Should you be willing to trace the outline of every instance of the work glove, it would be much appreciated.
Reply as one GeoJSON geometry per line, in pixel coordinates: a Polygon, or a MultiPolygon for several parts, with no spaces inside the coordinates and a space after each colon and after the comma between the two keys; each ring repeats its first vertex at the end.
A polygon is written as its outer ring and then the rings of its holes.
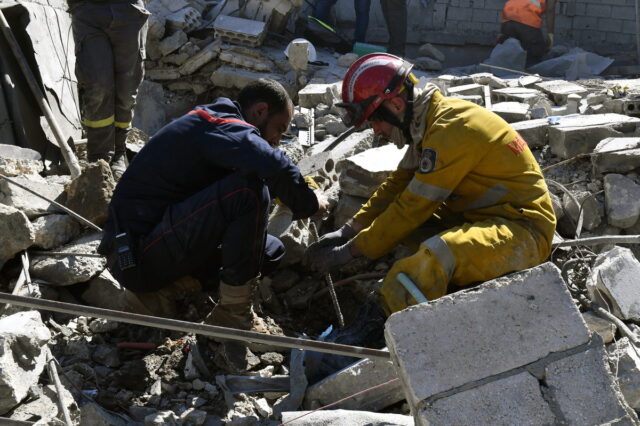
{"type": "Polygon", "coordinates": [[[350,242],[338,246],[339,243],[324,245],[326,246],[318,246],[319,242],[314,244],[313,244],[307,249],[306,256],[306,263],[313,269],[323,273],[327,273],[333,268],[346,264],[353,259],[350,249],[350,242]]]}
{"type": "Polygon", "coordinates": [[[553,46],[554,42],[554,34],[552,33],[548,33],[547,36],[547,47],[550,51],[553,46]]]}
{"type": "Polygon", "coordinates": [[[308,252],[319,249],[323,247],[340,245],[345,243],[355,236],[358,233],[348,224],[344,224],[341,228],[337,230],[323,235],[317,242],[308,247],[308,252]]]}
{"type": "Polygon", "coordinates": [[[388,315],[389,314],[396,312],[416,303],[416,301],[405,287],[400,282],[397,278],[398,273],[405,273],[411,280],[422,294],[430,301],[445,295],[447,290],[449,279],[446,275],[440,263],[427,247],[420,245],[420,247],[414,255],[396,261],[385,277],[381,291],[384,307],[388,315]]]}

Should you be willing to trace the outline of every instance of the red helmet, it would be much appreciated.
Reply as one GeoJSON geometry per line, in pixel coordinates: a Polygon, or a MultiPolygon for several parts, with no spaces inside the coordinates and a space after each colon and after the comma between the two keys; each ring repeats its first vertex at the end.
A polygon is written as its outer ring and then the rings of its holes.
{"type": "Polygon", "coordinates": [[[344,118],[346,125],[360,127],[386,99],[392,98],[399,93],[405,81],[413,68],[412,64],[396,56],[386,53],[371,53],[360,58],[348,69],[342,84],[342,96],[343,102],[336,105],[347,109],[347,114],[344,118]]]}

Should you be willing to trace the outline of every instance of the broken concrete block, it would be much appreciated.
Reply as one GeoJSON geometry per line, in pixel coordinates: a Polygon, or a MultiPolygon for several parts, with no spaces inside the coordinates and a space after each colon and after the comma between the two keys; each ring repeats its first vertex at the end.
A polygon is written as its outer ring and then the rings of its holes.
{"type": "Polygon", "coordinates": [[[59,408],[58,402],[61,398],[68,410],[70,417],[73,422],[79,422],[80,418],[80,411],[72,395],[66,387],[62,386],[62,396],[58,393],[54,385],[47,385],[42,388],[35,386],[31,387],[32,391],[37,392],[29,401],[18,406],[11,414],[10,419],[18,421],[28,421],[37,417],[42,424],[56,425],[64,419],[64,415],[59,408]]]}
{"type": "Polygon", "coordinates": [[[419,57],[427,57],[435,59],[441,63],[445,61],[445,55],[439,50],[430,43],[425,43],[419,47],[418,54],[419,57]]]}
{"type": "Polygon", "coordinates": [[[35,242],[35,234],[30,222],[26,215],[21,211],[10,206],[0,204],[0,269],[7,260],[12,258],[18,253],[30,247],[35,242]]]}
{"type": "Polygon", "coordinates": [[[167,26],[170,30],[177,31],[179,30],[187,33],[197,28],[201,25],[202,21],[201,13],[196,10],[195,8],[188,6],[166,16],[165,17],[167,26]]]}
{"type": "Polygon", "coordinates": [[[628,137],[624,138],[607,138],[598,143],[593,152],[595,154],[591,157],[594,173],[599,174],[609,172],[626,173],[636,168],[640,167],[640,138],[636,137],[628,137]]]}
{"type": "MultiPolygon", "coordinates": [[[[374,133],[372,129],[368,129],[360,132],[355,132],[342,141],[330,150],[334,159],[338,161],[350,156],[357,154],[373,147],[374,133]]],[[[335,141],[335,138],[327,138],[329,139],[313,145],[307,152],[307,156],[312,156],[324,151],[335,141]]]]}
{"type": "Polygon", "coordinates": [[[564,215],[565,214],[563,205],[562,204],[562,200],[556,195],[552,193],[550,193],[550,195],[552,203],[552,207],[556,216],[557,220],[560,220],[564,215]]]}
{"type": "Polygon", "coordinates": [[[159,15],[153,12],[148,18],[147,23],[148,21],[147,36],[147,40],[155,40],[159,41],[164,36],[166,28],[166,21],[164,17],[159,15]]]}
{"type": "MultiPolygon", "coordinates": [[[[397,377],[397,373],[391,360],[386,361],[380,360],[363,359],[327,377],[308,388],[305,397],[304,407],[308,409],[315,409],[354,394],[362,390],[393,379],[397,377]]],[[[336,408],[367,411],[379,411],[391,405],[401,401],[405,398],[400,381],[346,400],[339,404],[336,408]]]]}
{"type": "Polygon", "coordinates": [[[403,158],[408,147],[402,149],[398,149],[395,144],[388,144],[383,146],[370,149],[341,161],[338,163],[337,170],[340,175],[340,185],[343,192],[349,195],[360,197],[369,198],[391,173],[396,170],[399,162],[403,158]]]}
{"type": "Polygon", "coordinates": [[[590,298],[604,306],[610,307],[615,315],[626,320],[640,320],[640,295],[637,284],[637,278],[640,274],[640,263],[629,249],[617,246],[608,252],[598,255],[590,275],[587,279],[586,285],[590,298]]]}
{"type": "Polygon", "coordinates": [[[544,92],[552,98],[557,105],[566,105],[568,96],[572,94],[576,94],[585,98],[589,91],[580,85],[562,80],[551,80],[537,83],[534,86],[544,92]]]}
{"type": "Polygon", "coordinates": [[[45,249],[52,249],[68,242],[80,234],[80,224],[74,219],[67,215],[53,214],[39,217],[31,223],[34,234],[34,240],[33,245],[45,249]]]}
{"type": "Polygon", "coordinates": [[[553,125],[549,127],[549,143],[553,154],[561,158],[570,158],[578,154],[585,153],[591,153],[600,141],[608,137],[622,137],[624,132],[634,132],[638,123],[640,123],[640,119],[617,114],[597,114],[599,115],[577,116],[562,117],[557,125],[553,125]]]}
{"type": "Polygon", "coordinates": [[[488,86],[492,89],[501,89],[507,87],[507,82],[501,78],[497,77],[491,73],[477,73],[470,76],[473,80],[474,83],[488,86]]]}
{"type": "Polygon", "coordinates": [[[287,52],[288,60],[294,70],[299,71],[303,71],[307,70],[309,60],[310,52],[310,43],[304,39],[298,40],[293,40],[287,48],[287,52]]]}
{"type": "Polygon", "coordinates": [[[257,47],[261,45],[267,33],[267,26],[265,22],[223,15],[219,15],[214,22],[214,26],[216,37],[220,37],[227,42],[252,47],[257,47]]]}
{"type": "Polygon", "coordinates": [[[620,389],[630,407],[636,410],[640,410],[640,357],[637,350],[626,336],[611,345],[609,362],[614,374],[616,374],[620,389]]]}
{"type": "Polygon", "coordinates": [[[491,96],[493,103],[506,102],[516,102],[525,103],[531,106],[533,106],[541,96],[545,96],[539,90],[522,87],[506,87],[508,88],[497,89],[493,90],[491,96]]]}
{"type": "Polygon", "coordinates": [[[357,54],[353,53],[347,53],[340,56],[337,61],[338,65],[347,68],[351,66],[359,57],[357,54]]]}
{"type": "Polygon", "coordinates": [[[309,226],[308,220],[298,220],[292,222],[285,232],[279,237],[285,247],[285,255],[281,262],[283,266],[300,262],[303,258],[307,247],[313,242],[308,226],[309,226]]]}
{"type": "MultiPolygon", "coordinates": [[[[14,207],[21,210],[31,219],[41,215],[58,211],[60,210],[50,203],[3,179],[0,179],[0,203],[14,207]]],[[[64,191],[63,185],[46,180],[38,175],[31,175],[27,176],[19,176],[12,179],[18,183],[47,198],[56,201],[64,191]]]]}
{"type": "Polygon", "coordinates": [[[145,132],[147,135],[152,136],[166,123],[166,114],[164,109],[158,107],[164,102],[164,90],[162,84],[153,82],[144,79],[138,89],[138,95],[136,99],[136,104],[133,117],[133,126],[145,132]]]}
{"type": "Polygon", "coordinates": [[[407,399],[415,412],[421,401],[476,381],[502,373],[542,359],[552,353],[564,351],[588,342],[590,337],[582,318],[565,285],[558,269],[550,262],[540,266],[489,281],[474,289],[446,296],[432,302],[416,305],[391,315],[385,325],[386,340],[404,386],[407,399]]]}
{"type": "Polygon", "coordinates": [[[524,120],[528,120],[530,116],[530,107],[528,104],[517,102],[500,102],[495,104],[491,107],[491,111],[498,115],[502,118],[509,123],[522,121],[524,120]]]}
{"type": "Polygon", "coordinates": [[[51,336],[49,329],[45,326],[38,311],[24,311],[0,319],[0,414],[5,414],[23,400],[27,395],[31,386],[37,384],[40,376],[45,367],[48,350],[47,344],[51,336]]]}
{"type": "Polygon", "coordinates": [[[563,194],[563,204],[565,213],[569,215],[573,219],[573,223],[577,224],[581,209],[583,212],[583,229],[592,230],[596,228],[602,221],[604,214],[604,207],[593,194],[588,191],[577,191],[572,193],[578,204],[566,193],[563,194]]]}
{"type": "Polygon", "coordinates": [[[338,87],[341,83],[337,83],[327,84],[308,84],[298,92],[298,102],[301,107],[312,108],[316,107],[318,104],[322,103],[328,105],[333,105],[334,95],[332,86],[338,87]]]}
{"type": "Polygon", "coordinates": [[[605,204],[608,223],[613,226],[624,229],[632,226],[637,222],[640,215],[640,186],[633,180],[623,175],[612,173],[605,175],[604,180],[605,204]]]}
{"type": "Polygon", "coordinates": [[[220,51],[220,40],[217,40],[207,45],[196,54],[183,63],[179,70],[181,75],[188,75],[192,74],[206,64],[217,57],[220,51]]]}
{"type": "Polygon", "coordinates": [[[529,120],[510,123],[511,125],[522,137],[526,141],[530,148],[535,148],[545,146],[548,142],[548,129],[549,125],[547,119],[538,119],[536,120],[529,120]]]}
{"type": "Polygon", "coordinates": [[[515,375],[495,380],[483,385],[432,401],[424,404],[419,413],[420,424],[447,425],[469,425],[476,424],[480,425],[499,424],[503,425],[528,424],[556,424],[556,417],[543,397],[537,378],[525,371],[515,375]]]}
{"type": "Polygon", "coordinates": [[[217,87],[231,89],[241,89],[249,83],[260,78],[270,78],[282,83],[286,89],[289,84],[283,77],[281,74],[260,73],[224,65],[215,70],[210,77],[211,82],[217,87]]]}
{"type": "Polygon", "coordinates": [[[483,96],[477,95],[452,95],[448,97],[450,97],[463,100],[474,103],[481,106],[484,106],[484,100],[483,96]]]}
{"type": "Polygon", "coordinates": [[[600,336],[605,344],[612,342],[614,338],[617,328],[617,326],[613,323],[596,315],[595,313],[591,312],[586,312],[582,314],[585,323],[591,332],[596,333],[600,336]]]}
{"type": "Polygon", "coordinates": [[[64,187],[67,197],[66,206],[93,223],[99,225],[106,221],[108,214],[108,207],[115,188],[115,182],[109,165],[104,160],[100,160],[95,163],[91,163],[82,171],[81,175],[74,179],[64,187]]]}
{"type": "Polygon", "coordinates": [[[44,167],[40,154],[36,151],[31,149],[19,147],[15,145],[0,144],[0,173],[8,177],[30,174],[37,174],[43,171],[44,167]]]}
{"type": "Polygon", "coordinates": [[[268,59],[260,55],[256,55],[245,51],[239,51],[240,47],[236,47],[232,50],[223,51],[218,55],[220,61],[242,67],[261,72],[267,72],[274,69],[274,64],[268,59]]]}
{"type": "MultiPolygon", "coordinates": [[[[99,257],[83,257],[70,255],[65,257],[61,256],[52,257],[46,256],[34,256],[31,261],[30,270],[33,278],[39,278],[58,286],[64,286],[78,283],[88,281],[93,277],[103,271],[106,265],[106,259],[99,257]]],[[[58,251],[74,253],[95,253],[101,238],[101,233],[95,233],[81,238],[67,245],[60,248],[58,251]]]]}
{"type": "Polygon", "coordinates": [[[419,57],[412,60],[416,68],[421,70],[430,71],[438,71],[442,70],[443,66],[441,62],[435,59],[428,57],[419,57]]]}
{"type": "Polygon", "coordinates": [[[127,310],[125,302],[126,297],[124,295],[125,290],[113,277],[109,271],[105,269],[97,276],[90,281],[87,287],[80,296],[81,300],[91,306],[97,306],[105,309],[120,310],[127,310]]]}
{"type": "Polygon", "coordinates": [[[158,68],[154,69],[145,69],[145,78],[155,81],[162,81],[173,80],[177,79],[181,77],[180,71],[175,68],[158,68]]]}
{"type": "Polygon", "coordinates": [[[484,91],[483,86],[473,83],[469,84],[452,87],[448,89],[448,96],[467,95],[471,95],[484,96],[484,91]]]}
{"type": "Polygon", "coordinates": [[[340,199],[335,209],[333,214],[334,218],[334,224],[337,229],[343,225],[358,212],[367,201],[367,198],[357,197],[352,196],[348,195],[343,195],[340,199]]]}
{"type": "MultiPolygon", "coordinates": [[[[385,425],[414,426],[414,421],[412,417],[398,414],[384,413],[376,413],[364,411],[345,410],[340,409],[336,410],[327,410],[311,413],[290,424],[298,426],[316,426],[320,425],[327,426],[342,426],[346,425],[353,426],[380,426],[385,425]]],[[[282,423],[287,423],[309,412],[301,411],[286,411],[282,413],[282,423]]]]}
{"type": "Polygon", "coordinates": [[[178,30],[170,36],[165,38],[159,42],[158,46],[161,53],[164,56],[168,55],[179,49],[181,47],[188,41],[188,37],[184,31],[178,30]]]}
{"type": "Polygon", "coordinates": [[[88,403],[81,407],[81,417],[80,426],[125,426],[131,422],[129,420],[111,413],[107,411],[95,403],[88,403]]]}
{"type": "Polygon", "coordinates": [[[620,419],[626,418],[627,424],[633,424],[633,420],[629,419],[625,408],[626,404],[622,396],[615,387],[608,367],[605,362],[605,355],[604,348],[599,345],[587,350],[551,363],[545,368],[545,382],[562,416],[563,421],[569,424],[598,424],[613,423],[620,419]],[[599,401],[595,405],[594,401],[599,401]]]}

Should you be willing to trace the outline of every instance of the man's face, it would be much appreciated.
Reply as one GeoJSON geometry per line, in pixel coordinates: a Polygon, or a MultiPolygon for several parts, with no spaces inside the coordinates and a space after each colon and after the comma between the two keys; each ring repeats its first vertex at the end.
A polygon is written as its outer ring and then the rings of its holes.
{"type": "Polygon", "coordinates": [[[390,138],[395,128],[395,126],[384,120],[384,116],[380,113],[384,108],[389,113],[394,115],[400,118],[400,113],[404,111],[403,104],[398,103],[395,99],[389,100],[385,100],[379,108],[369,117],[368,121],[374,131],[374,134],[378,136],[383,136],[390,138]]]}
{"type": "Polygon", "coordinates": [[[288,128],[292,118],[293,113],[293,109],[290,103],[286,109],[276,114],[267,114],[258,122],[256,126],[259,130],[263,139],[264,139],[273,147],[277,147],[280,143],[283,134],[288,128]]]}

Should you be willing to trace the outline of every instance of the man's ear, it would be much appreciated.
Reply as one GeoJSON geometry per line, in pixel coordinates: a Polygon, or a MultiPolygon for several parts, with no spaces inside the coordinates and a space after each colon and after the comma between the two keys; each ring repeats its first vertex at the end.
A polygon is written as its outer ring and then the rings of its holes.
{"type": "Polygon", "coordinates": [[[269,114],[269,110],[268,103],[263,101],[254,104],[252,107],[257,122],[261,122],[267,118],[269,114]]]}

